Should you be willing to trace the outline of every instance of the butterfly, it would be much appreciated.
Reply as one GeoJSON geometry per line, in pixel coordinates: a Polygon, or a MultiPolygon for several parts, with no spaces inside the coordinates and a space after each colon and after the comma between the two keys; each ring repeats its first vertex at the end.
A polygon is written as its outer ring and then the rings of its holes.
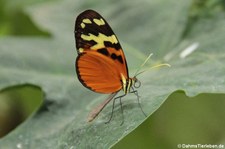
{"type": "MultiPolygon", "coordinates": [[[[113,105],[112,112],[114,107],[115,99],[120,99],[121,111],[122,109],[122,105],[121,98],[130,93],[134,93],[137,97],[139,104],[139,96],[136,88],[140,87],[140,81],[135,77],[131,78],[129,75],[126,59],[125,55],[119,42],[116,36],[111,28],[104,18],[100,14],[93,10],[85,10],[84,12],[80,13],[76,19],[75,24],[75,30],[74,30],[76,46],[78,55],[76,59],[75,66],[77,76],[82,85],[87,88],[97,93],[110,94],[110,96],[101,104],[95,109],[91,113],[88,119],[89,122],[93,120],[113,98],[113,105]],[[123,90],[124,94],[115,98],[114,98],[120,90],[123,90]]],[[[111,120],[113,114],[112,113],[109,121],[111,120]]],[[[144,113],[142,109],[140,110],[144,113]]]]}

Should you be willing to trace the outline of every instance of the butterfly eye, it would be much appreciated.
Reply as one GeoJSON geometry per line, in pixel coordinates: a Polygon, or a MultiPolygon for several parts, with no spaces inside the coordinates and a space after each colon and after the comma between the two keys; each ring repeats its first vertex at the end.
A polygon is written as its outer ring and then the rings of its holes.
{"type": "Polygon", "coordinates": [[[134,82],[134,86],[135,88],[139,88],[141,86],[141,82],[137,79],[135,78],[134,82]]]}

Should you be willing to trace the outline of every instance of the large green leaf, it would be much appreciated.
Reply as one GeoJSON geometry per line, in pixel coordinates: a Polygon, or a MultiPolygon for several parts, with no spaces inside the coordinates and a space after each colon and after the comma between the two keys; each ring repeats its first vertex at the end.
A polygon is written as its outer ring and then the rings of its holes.
{"type": "Polygon", "coordinates": [[[184,33],[187,29],[188,16],[190,9],[191,1],[180,1],[172,0],[166,1],[160,0],[131,2],[127,0],[121,1],[106,1],[100,0],[92,2],[85,2],[68,0],[63,1],[46,2],[42,4],[36,4],[25,8],[24,11],[41,30],[47,31],[52,35],[51,38],[47,37],[21,37],[10,36],[1,38],[0,43],[0,90],[10,86],[32,84],[38,86],[44,92],[45,108],[38,111],[8,135],[0,140],[0,148],[73,148],[106,148],[110,147],[132,131],[146,119],[141,112],[134,95],[127,95],[123,99],[125,122],[121,127],[120,125],[122,118],[119,105],[114,109],[114,116],[112,120],[109,124],[105,124],[111,113],[111,105],[106,107],[96,120],[91,123],[86,123],[86,118],[89,112],[106,98],[106,95],[102,95],[96,94],[84,88],[76,78],[74,67],[74,62],[76,58],[76,52],[74,48],[74,39],[73,35],[74,21],[75,17],[82,11],[88,8],[96,10],[104,16],[117,34],[123,46],[131,73],[144,61],[146,54],[153,52],[155,56],[151,64],[157,63],[160,61],[166,61],[173,66],[170,68],[149,71],[138,77],[142,83],[139,93],[141,96],[143,109],[149,116],[160,107],[170,94],[177,90],[184,90],[188,96],[194,96],[200,93],[224,93],[224,71],[225,73],[224,34],[225,28],[221,27],[225,25],[224,17],[224,11],[217,11],[215,16],[200,18],[184,36],[184,33]],[[196,46],[194,51],[188,55],[180,54],[194,46],[196,46]]]}

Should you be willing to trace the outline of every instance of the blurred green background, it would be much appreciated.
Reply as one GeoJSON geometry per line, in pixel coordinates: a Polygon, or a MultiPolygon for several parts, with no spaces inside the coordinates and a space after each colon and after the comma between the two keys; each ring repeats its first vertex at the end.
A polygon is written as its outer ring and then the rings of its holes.
{"type": "Polygon", "coordinates": [[[39,87],[38,87],[31,85],[23,85],[19,86],[16,86],[4,89],[4,90],[0,92],[0,137],[2,137],[11,131],[30,116],[33,112],[40,108],[42,102],[43,94],[39,87]]]}
{"type": "MultiPolygon", "coordinates": [[[[155,113],[136,129],[131,133],[129,134],[113,147],[114,149],[135,148],[141,148],[146,149],[153,148],[164,149],[177,148],[177,144],[223,144],[225,147],[225,112],[224,108],[225,104],[225,95],[219,93],[215,90],[215,94],[203,93],[194,97],[187,97],[183,91],[177,91],[171,94],[165,102],[155,113]]],[[[0,91],[0,137],[3,137],[18,126],[25,120],[30,117],[42,107],[44,92],[37,86],[27,84],[25,85],[19,85],[5,88],[0,91]]],[[[51,38],[53,36],[48,32],[46,28],[40,28],[39,25],[34,23],[32,19],[25,13],[24,8],[31,5],[48,3],[50,1],[36,0],[29,1],[23,0],[10,1],[4,0],[0,0],[0,41],[6,37],[37,37],[45,39],[51,38]]],[[[225,13],[225,0],[196,0],[191,2],[189,9],[186,27],[182,34],[182,38],[188,37],[190,32],[194,32],[191,27],[200,19],[212,18],[225,13]]],[[[84,8],[95,5],[94,1],[89,1],[80,7],[84,8]]],[[[71,38],[73,38],[73,33],[71,32],[71,38]]],[[[120,23],[123,24],[122,20],[120,23]]],[[[64,7],[63,9],[68,9],[64,7]]]]}
{"type": "Polygon", "coordinates": [[[146,148],[171,149],[178,148],[177,145],[180,144],[193,145],[200,144],[225,145],[225,122],[224,118],[225,112],[224,108],[225,102],[225,98],[224,94],[201,94],[197,96],[192,98],[188,98],[183,92],[177,91],[171,95],[161,107],[146,121],[133,132],[126,137],[120,142],[113,147],[117,149],[128,148],[141,148],[148,149],[146,148]]]}

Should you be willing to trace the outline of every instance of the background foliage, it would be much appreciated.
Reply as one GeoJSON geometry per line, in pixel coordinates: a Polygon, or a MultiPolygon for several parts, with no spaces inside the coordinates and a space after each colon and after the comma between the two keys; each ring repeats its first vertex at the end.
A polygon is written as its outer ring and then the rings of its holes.
{"type": "Polygon", "coordinates": [[[0,148],[83,148],[135,148],[139,147],[146,148],[176,148],[178,144],[225,144],[224,115],[225,65],[225,41],[225,27],[225,4],[223,0],[190,1],[162,0],[154,0],[148,1],[142,0],[132,3],[128,0],[102,1],[104,0],[90,1],[73,0],[57,1],[50,0],[46,1],[29,0],[12,1],[0,0],[0,8],[0,36],[0,133],[2,137],[0,141],[0,148]],[[124,49],[128,63],[131,77],[135,70],[144,60],[146,55],[153,51],[154,55],[149,65],[153,65],[162,62],[169,62],[173,67],[149,71],[138,77],[142,83],[139,93],[142,98],[142,107],[149,117],[145,118],[142,114],[133,96],[129,95],[123,99],[125,122],[123,126],[119,126],[122,119],[119,106],[116,107],[113,120],[107,126],[104,122],[110,117],[111,105],[106,108],[93,123],[86,123],[86,117],[91,110],[106,98],[106,95],[99,95],[85,89],[76,78],[74,67],[74,62],[76,58],[76,52],[74,46],[73,30],[75,17],[82,11],[90,8],[96,10],[105,17],[117,35],[124,49]],[[195,46],[194,50],[188,55],[182,56],[183,52],[195,46]]]}

